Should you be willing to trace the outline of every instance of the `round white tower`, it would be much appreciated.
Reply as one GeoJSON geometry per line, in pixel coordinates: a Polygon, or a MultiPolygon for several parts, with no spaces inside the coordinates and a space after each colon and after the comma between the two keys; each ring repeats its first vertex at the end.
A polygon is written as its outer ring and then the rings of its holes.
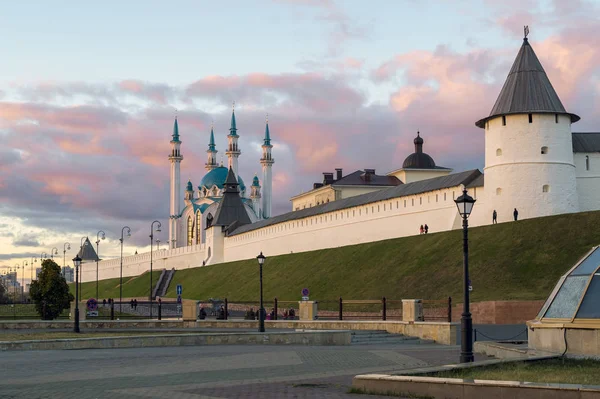
{"type": "Polygon", "coordinates": [[[526,37],[497,100],[489,116],[476,122],[477,127],[485,129],[485,195],[490,221],[493,210],[497,210],[499,222],[513,220],[513,211],[517,208],[519,218],[531,218],[579,211],[572,146],[571,124],[579,120],[578,116],[567,112],[553,88],[543,68],[526,37]]]}
{"type": "Polygon", "coordinates": [[[171,152],[168,158],[170,161],[170,209],[169,232],[169,248],[176,248],[177,242],[177,222],[180,216],[181,208],[180,175],[180,164],[183,159],[180,150],[181,143],[179,137],[177,117],[175,119],[171,144],[171,152]]]}

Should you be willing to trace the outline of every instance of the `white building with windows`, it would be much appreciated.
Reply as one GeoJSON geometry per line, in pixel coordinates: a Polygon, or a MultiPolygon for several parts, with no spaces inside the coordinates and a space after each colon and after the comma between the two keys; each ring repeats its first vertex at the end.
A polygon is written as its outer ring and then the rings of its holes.
{"type": "MultiPolygon", "coordinates": [[[[485,166],[482,174],[478,169],[455,173],[450,169],[437,166],[432,157],[423,152],[424,140],[419,133],[414,140],[415,152],[407,157],[402,167],[383,176],[377,176],[372,168],[354,172],[346,176],[329,174],[311,190],[292,198],[293,211],[278,216],[271,216],[272,172],[273,161],[268,123],[266,128],[261,163],[263,171],[262,191],[256,176],[249,191],[238,173],[237,160],[241,152],[233,113],[227,152],[229,167],[217,166],[213,131],[208,148],[207,172],[196,189],[188,181],[182,207],[178,166],[182,159],[177,121],[171,143],[171,212],[169,233],[170,247],[153,254],[154,268],[187,268],[252,258],[261,252],[269,256],[363,243],[419,234],[420,225],[428,224],[430,233],[461,228],[461,222],[454,201],[466,189],[477,201],[469,222],[471,226],[492,224],[492,213],[496,210],[499,223],[513,221],[513,213],[517,208],[519,220],[600,209],[600,133],[572,133],[572,125],[581,118],[565,109],[528,40],[525,38],[490,115],[475,122],[485,136],[485,166]]],[[[124,258],[123,276],[137,275],[149,269],[150,253],[124,258]]],[[[119,259],[100,261],[100,278],[118,277],[119,259]]],[[[83,281],[95,280],[95,273],[84,269],[83,281]]]]}

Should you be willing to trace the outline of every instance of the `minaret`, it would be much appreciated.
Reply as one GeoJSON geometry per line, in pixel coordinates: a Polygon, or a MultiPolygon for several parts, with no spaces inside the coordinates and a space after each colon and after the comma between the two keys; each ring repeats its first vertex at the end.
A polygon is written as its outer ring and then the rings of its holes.
{"type": "Polygon", "coordinates": [[[490,115],[476,122],[476,126],[485,129],[485,204],[488,209],[482,209],[486,219],[491,218],[492,212],[496,209],[499,222],[513,220],[513,210],[518,209],[519,218],[531,218],[579,211],[575,169],[573,158],[571,124],[581,119],[565,109],[527,38],[528,30],[526,26],[524,40],[490,115]]]}
{"type": "Polygon", "coordinates": [[[181,142],[179,138],[178,125],[177,117],[175,119],[173,130],[172,140],[170,141],[172,149],[169,158],[171,164],[170,171],[170,212],[169,235],[169,244],[170,248],[175,248],[177,243],[177,221],[180,216],[181,211],[180,206],[181,201],[180,194],[180,164],[183,158],[181,155],[180,150],[181,142]]]}
{"type": "Polygon", "coordinates": [[[261,199],[261,194],[260,190],[261,188],[258,176],[254,175],[253,182],[251,188],[251,193],[250,198],[252,202],[252,206],[259,220],[263,218],[262,216],[261,199]]]}
{"type": "Polygon", "coordinates": [[[193,202],[194,198],[194,193],[193,186],[190,180],[188,180],[185,193],[184,202],[186,206],[191,204],[193,202]]]}
{"type": "Polygon", "coordinates": [[[214,139],[214,134],[213,127],[211,124],[211,130],[209,143],[207,153],[208,154],[207,161],[205,165],[205,170],[210,171],[218,167],[216,156],[217,152],[214,139]]]}
{"type": "Polygon", "coordinates": [[[228,168],[232,169],[236,177],[238,177],[238,158],[241,153],[238,146],[238,139],[239,137],[237,133],[236,123],[235,116],[234,103],[231,120],[230,134],[227,136],[228,140],[228,148],[226,154],[228,157],[228,168]]]}
{"type": "Polygon", "coordinates": [[[263,178],[262,214],[262,218],[266,219],[271,217],[272,191],[272,166],[274,162],[271,152],[272,147],[271,142],[268,122],[268,118],[267,116],[264,141],[262,147],[263,154],[260,162],[262,166],[263,178]]]}

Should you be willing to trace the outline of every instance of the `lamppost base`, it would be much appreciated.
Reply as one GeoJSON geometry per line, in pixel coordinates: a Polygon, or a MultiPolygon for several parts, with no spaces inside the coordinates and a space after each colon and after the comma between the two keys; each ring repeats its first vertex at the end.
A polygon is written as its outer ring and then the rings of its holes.
{"type": "Polygon", "coordinates": [[[76,306],[75,311],[74,322],[74,332],[76,333],[80,333],[79,320],[79,310],[76,306]]]}

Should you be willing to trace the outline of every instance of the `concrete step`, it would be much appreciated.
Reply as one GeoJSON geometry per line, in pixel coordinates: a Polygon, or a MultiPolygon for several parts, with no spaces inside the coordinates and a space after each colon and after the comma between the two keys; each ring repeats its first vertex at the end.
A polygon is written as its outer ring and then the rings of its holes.
{"type": "Polygon", "coordinates": [[[353,331],[351,343],[355,345],[388,344],[411,344],[430,343],[433,341],[427,340],[421,340],[416,337],[405,336],[401,334],[391,334],[386,331],[375,330],[377,331],[364,330],[362,331],[353,331]]]}

